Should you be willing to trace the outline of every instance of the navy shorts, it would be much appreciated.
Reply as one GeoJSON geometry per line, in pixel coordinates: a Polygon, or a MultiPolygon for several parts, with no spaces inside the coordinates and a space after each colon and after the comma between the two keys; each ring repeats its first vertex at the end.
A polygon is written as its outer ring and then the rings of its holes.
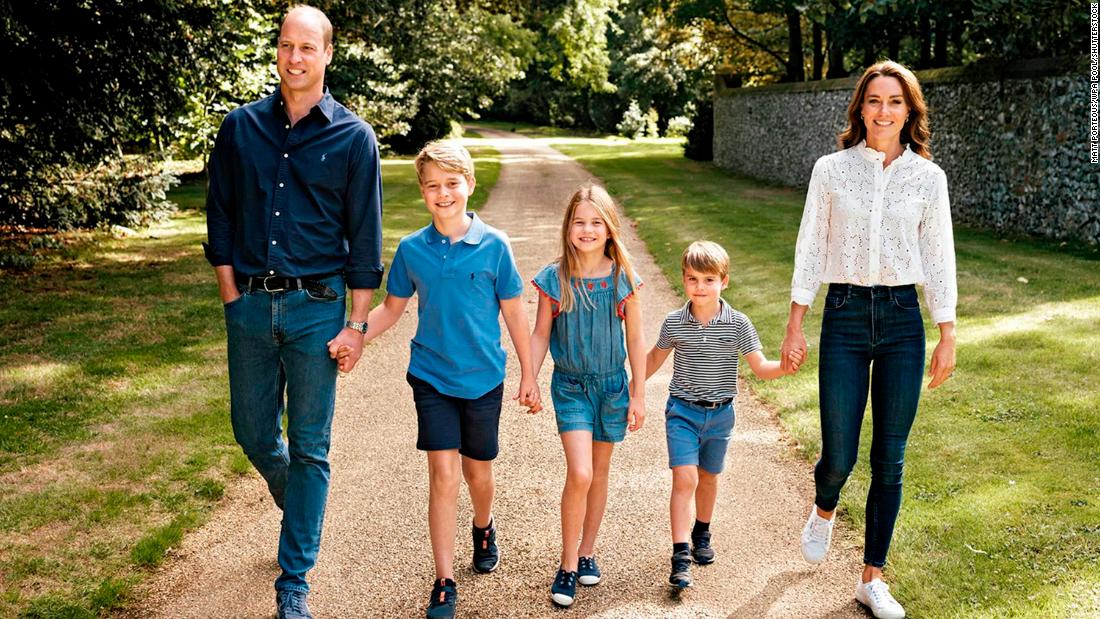
{"type": "Polygon", "coordinates": [[[428,382],[407,373],[406,378],[412,389],[418,420],[417,450],[429,451],[458,449],[461,455],[475,460],[492,461],[499,453],[498,434],[503,395],[503,383],[476,399],[465,399],[442,394],[428,382]]]}

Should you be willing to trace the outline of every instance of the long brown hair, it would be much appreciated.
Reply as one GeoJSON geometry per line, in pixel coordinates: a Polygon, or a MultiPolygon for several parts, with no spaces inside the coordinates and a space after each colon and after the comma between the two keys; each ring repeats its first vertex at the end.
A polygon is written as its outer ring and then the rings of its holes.
{"type": "MultiPolygon", "coordinates": [[[[560,311],[569,313],[577,304],[571,280],[581,277],[578,254],[569,237],[572,224],[578,206],[583,203],[587,203],[595,209],[606,226],[608,236],[605,246],[605,255],[611,259],[614,265],[612,271],[616,278],[612,285],[616,290],[618,273],[626,273],[630,288],[634,290],[635,274],[630,256],[620,236],[621,222],[615,202],[603,187],[590,183],[579,188],[572,196],[565,211],[561,231],[561,254],[558,260],[559,267],[558,276],[561,293],[560,311]]],[[[581,292],[587,301],[587,290],[581,292]]]]}
{"type": "Polygon", "coordinates": [[[839,148],[845,149],[856,145],[866,138],[866,128],[861,117],[861,110],[869,83],[876,77],[895,77],[901,85],[905,101],[909,109],[909,117],[902,129],[900,137],[901,144],[908,144],[915,153],[931,161],[932,155],[929,144],[931,133],[928,122],[927,106],[924,100],[920,85],[916,77],[908,68],[894,61],[885,60],[871,66],[865,71],[858,82],[849,104],[847,113],[848,125],[838,136],[839,148]]]}

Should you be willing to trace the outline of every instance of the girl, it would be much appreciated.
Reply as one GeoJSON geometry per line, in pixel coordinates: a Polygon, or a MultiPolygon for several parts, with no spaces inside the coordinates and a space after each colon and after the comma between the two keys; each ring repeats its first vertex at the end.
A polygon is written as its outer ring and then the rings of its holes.
{"type": "Polygon", "coordinates": [[[577,580],[583,585],[596,585],[602,577],[594,557],[595,540],[606,507],[609,465],[614,444],[623,440],[628,429],[632,432],[642,427],[645,414],[644,391],[646,355],[640,304],[635,293],[641,285],[620,235],[620,221],[616,205],[603,187],[588,184],[577,191],[570,200],[563,219],[561,256],[540,271],[532,282],[540,294],[535,328],[531,340],[536,376],[549,348],[555,364],[550,391],[568,467],[561,503],[563,549],[560,566],[551,589],[552,602],[565,608],[573,603],[577,580]],[[644,379],[629,381],[623,364],[629,356],[631,375],[644,379]]]}

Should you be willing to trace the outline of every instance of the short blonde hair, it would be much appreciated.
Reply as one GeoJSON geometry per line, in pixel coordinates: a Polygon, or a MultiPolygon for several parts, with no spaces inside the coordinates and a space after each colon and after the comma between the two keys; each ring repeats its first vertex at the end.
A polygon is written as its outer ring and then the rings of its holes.
{"type": "Polygon", "coordinates": [[[686,272],[689,268],[702,274],[716,274],[723,278],[728,276],[729,268],[729,257],[726,251],[717,243],[710,241],[703,240],[691,243],[682,254],[681,263],[682,272],[686,272]]]}
{"type": "Polygon", "coordinates": [[[429,163],[434,163],[441,169],[446,172],[463,174],[469,180],[474,180],[474,162],[468,150],[455,140],[437,140],[428,143],[420,151],[415,159],[414,164],[417,174],[418,182],[422,182],[422,175],[424,166],[429,163]]]}

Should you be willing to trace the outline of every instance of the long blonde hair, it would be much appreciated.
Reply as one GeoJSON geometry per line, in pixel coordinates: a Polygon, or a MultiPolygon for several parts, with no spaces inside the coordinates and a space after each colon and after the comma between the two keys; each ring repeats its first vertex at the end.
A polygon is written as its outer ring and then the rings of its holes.
{"type": "MultiPolygon", "coordinates": [[[[630,288],[634,290],[635,273],[630,255],[620,236],[621,222],[616,204],[606,190],[598,185],[590,183],[578,189],[572,196],[565,211],[561,231],[562,250],[558,262],[559,268],[558,273],[559,285],[561,292],[560,311],[569,313],[577,304],[571,280],[581,277],[578,254],[570,239],[570,232],[577,208],[581,203],[587,203],[595,209],[606,226],[608,236],[603,253],[613,261],[613,289],[617,289],[619,273],[626,273],[630,288]]],[[[587,290],[583,290],[584,302],[588,302],[587,290]]]]}
{"type": "Polygon", "coordinates": [[[889,60],[885,60],[868,67],[859,80],[851,98],[847,112],[848,125],[838,137],[838,142],[841,149],[850,148],[866,138],[866,129],[861,117],[861,110],[868,85],[875,78],[884,76],[896,78],[901,86],[905,102],[910,110],[909,117],[901,130],[900,140],[902,144],[908,144],[914,153],[930,160],[933,156],[929,145],[931,134],[928,119],[928,111],[919,82],[914,74],[903,65],[889,60]]]}

